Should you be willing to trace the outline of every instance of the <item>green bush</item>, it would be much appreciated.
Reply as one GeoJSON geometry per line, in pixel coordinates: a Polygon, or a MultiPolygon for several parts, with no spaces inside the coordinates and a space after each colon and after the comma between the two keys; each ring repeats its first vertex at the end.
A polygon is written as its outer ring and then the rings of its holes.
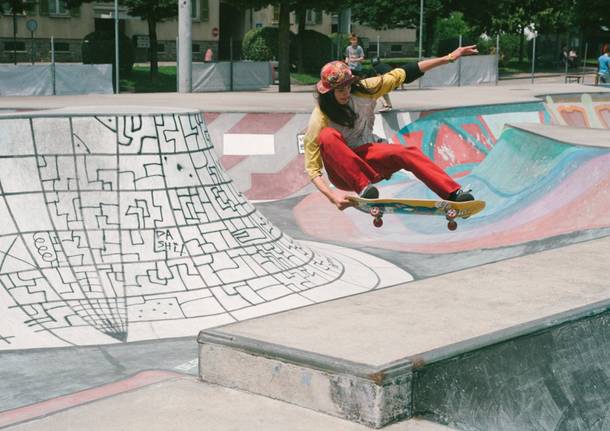
{"type": "MultiPolygon", "coordinates": [[[[252,29],[246,33],[242,41],[242,56],[245,60],[258,61],[278,60],[279,44],[279,33],[277,28],[273,27],[264,27],[257,29],[252,29]]],[[[293,61],[293,55],[295,40],[295,36],[291,31],[290,35],[291,53],[290,52],[291,64],[293,61]]]]}
{"type": "Polygon", "coordinates": [[[274,53],[271,46],[273,39],[277,40],[277,29],[267,28],[270,30],[259,29],[253,28],[244,35],[242,42],[242,55],[244,59],[256,61],[268,61],[274,59],[274,53]]]}
{"type": "Polygon", "coordinates": [[[448,17],[437,20],[434,43],[432,48],[436,55],[441,56],[453,51],[460,45],[460,36],[462,36],[462,46],[464,46],[476,43],[472,35],[472,29],[465,20],[462,12],[452,12],[448,17]]]}
{"type": "Polygon", "coordinates": [[[504,34],[500,36],[500,43],[499,41],[500,49],[500,65],[503,66],[507,65],[510,61],[518,59],[519,51],[520,35],[516,34],[504,34]]]}
{"type": "MultiPolygon", "coordinates": [[[[82,54],[83,64],[113,64],[113,69],[115,65],[115,45],[113,32],[107,32],[99,31],[88,34],[83,38],[82,47],[82,54]]],[[[120,71],[129,74],[133,68],[134,60],[134,50],[131,40],[123,33],[119,33],[119,55],[120,71]]]]}
{"type": "Polygon", "coordinates": [[[301,36],[300,41],[303,45],[303,64],[306,73],[318,73],[323,65],[332,60],[331,39],[327,36],[321,33],[311,30],[305,30],[301,36]]]}

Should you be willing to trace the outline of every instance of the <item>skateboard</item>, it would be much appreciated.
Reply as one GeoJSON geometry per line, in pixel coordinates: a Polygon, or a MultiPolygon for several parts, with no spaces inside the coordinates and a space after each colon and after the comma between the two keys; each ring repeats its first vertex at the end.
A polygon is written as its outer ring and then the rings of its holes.
{"type": "Polygon", "coordinates": [[[463,202],[455,202],[443,200],[415,199],[365,199],[351,196],[347,198],[352,202],[354,207],[360,211],[370,214],[373,218],[373,225],[380,228],[383,224],[382,218],[384,213],[443,216],[448,220],[447,228],[451,231],[457,230],[457,218],[461,218],[465,219],[481,211],[485,208],[485,201],[476,200],[463,202]]]}

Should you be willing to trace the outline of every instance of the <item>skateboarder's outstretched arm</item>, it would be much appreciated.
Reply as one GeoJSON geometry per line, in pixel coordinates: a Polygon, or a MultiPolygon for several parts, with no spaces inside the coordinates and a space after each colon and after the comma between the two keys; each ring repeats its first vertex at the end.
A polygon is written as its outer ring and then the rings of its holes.
{"type": "Polygon", "coordinates": [[[441,57],[428,59],[419,61],[417,64],[422,73],[439,66],[449,63],[453,62],[462,56],[478,54],[478,51],[475,44],[469,46],[459,47],[452,52],[445,56],[441,57]]]}

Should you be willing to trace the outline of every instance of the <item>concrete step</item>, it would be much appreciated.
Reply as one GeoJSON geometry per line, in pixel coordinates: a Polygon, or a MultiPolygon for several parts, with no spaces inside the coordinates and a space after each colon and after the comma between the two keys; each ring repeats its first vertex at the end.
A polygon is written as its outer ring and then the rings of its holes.
{"type": "MultiPolygon", "coordinates": [[[[543,395],[549,406],[545,424],[560,420],[568,403],[555,399],[545,384],[557,377],[556,388],[567,381],[548,371],[542,358],[559,358],[565,352],[567,362],[561,362],[568,372],[582,371],[590,377],[596,367],[606,373],[600,328],[605,325],[610,295],[606,259],[610,245],[610,238],[604,238],[411,283],[405,285],[200,332],[200,377],[205,381],[267,396],[374,427],[381,427],[399,420],[421,415],[443,423],[460,427],[470,423],[462,417],[473,411],[479,412],[472,423],[490,423],[499,411],[506,427],[480,429],[530,429],[509,426],[516,417],[504,416],[506,411],[531,419],[539,413],[537,404],[519,398],[519,391],[528,385],[537,388],[531,395],[543,395]],[[520,378],[523,368],[513,364],[531,364],[531,370],[520,378]],[[515,396],[519,403],[509,403],[502,391],[515,396]],[[497,379],[507,384],[497,386],[497,379]],[[598,344],[600,350],[590,350],[598,344]]],[[[583,386],[571,385],[575,391],[587,392],[583,386]]]]}

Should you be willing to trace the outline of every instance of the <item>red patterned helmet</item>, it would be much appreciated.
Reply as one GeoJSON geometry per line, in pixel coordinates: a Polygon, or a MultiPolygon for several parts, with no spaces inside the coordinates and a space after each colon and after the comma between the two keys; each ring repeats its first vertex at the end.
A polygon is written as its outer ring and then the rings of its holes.
{"type": "Polygon", "coordinates": [[[359,78],[354,76],[347,64],[341,61],[332,61],[322,67],[320,75],[320,80],[316,86],[319,93],[323,94],[340,87],[350,84],[359,78]]]}

